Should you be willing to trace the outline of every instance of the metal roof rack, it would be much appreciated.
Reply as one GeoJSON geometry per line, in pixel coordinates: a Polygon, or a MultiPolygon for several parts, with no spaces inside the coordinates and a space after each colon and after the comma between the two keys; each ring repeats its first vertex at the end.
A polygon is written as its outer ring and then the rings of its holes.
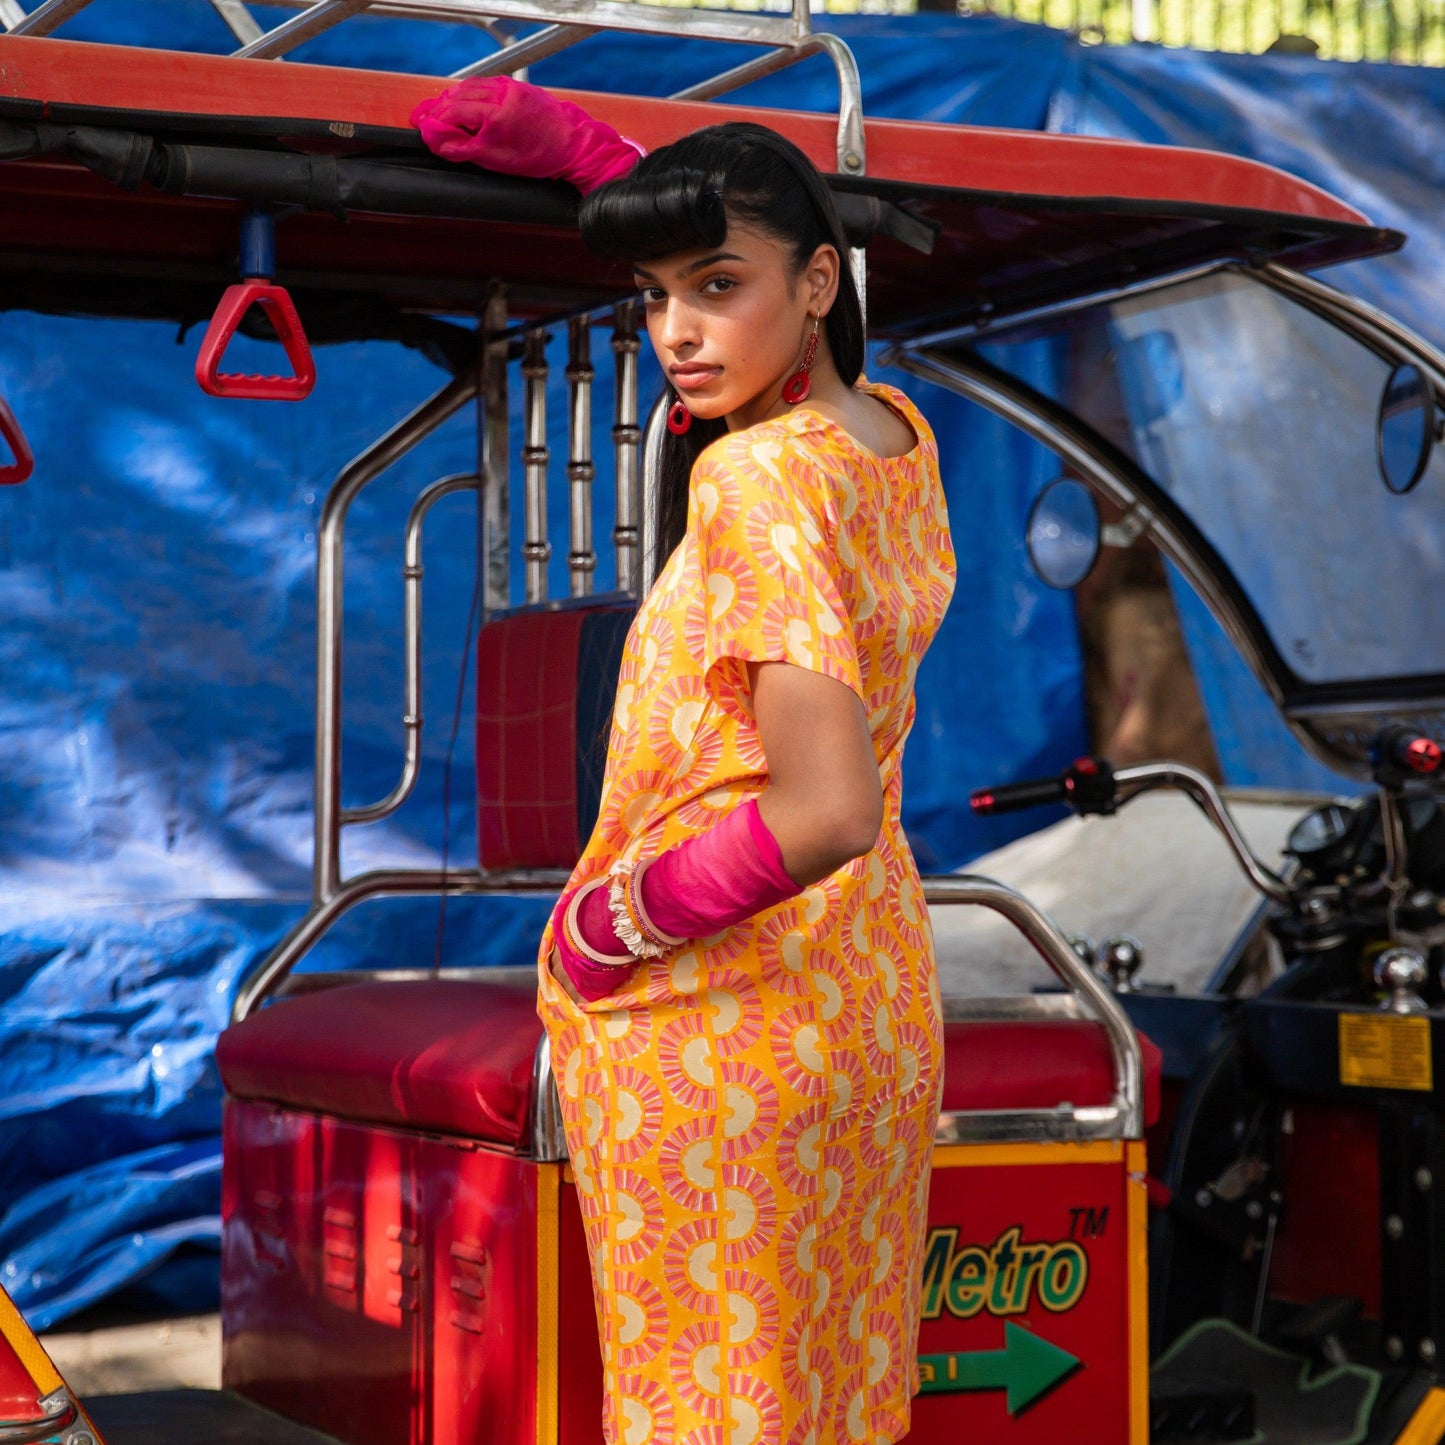
{"type": "MultiPolygon", "coordinates": [[[[267,0],[298,12],[267,30],[245,0],[196,0],[197,6],[209,4],[239,43],[231,55],[239,59],[283,59],[298,46],[354,18],[372,16],[473,26],[487,34],[498,48],[452,74],[453,79],[514,73],[604,30],[715,40],[766,47],[763,55],[673,94],[673,100],[709,100],[820,52],[831,58],[839,80],[838,170],[856,176],[866,170],[861,90],[856,61],[846,44],[833,34],[813,32],[808,0],[792,0],[788,12],[747,12],[640,3],[636,0],[267,0]],[[541,26],[521,35],[517,27],[541,26]]],[[[0,0],[0,26],[7,35],[47,37],[100,0],[43,0],[29,9],[19,0],[0,0]]]]}

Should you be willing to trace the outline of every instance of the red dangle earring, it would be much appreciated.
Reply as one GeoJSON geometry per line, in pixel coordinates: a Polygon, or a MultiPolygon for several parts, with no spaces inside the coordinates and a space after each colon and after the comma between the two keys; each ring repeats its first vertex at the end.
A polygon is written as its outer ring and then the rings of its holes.
{"type": "Polygon", "coordinates": [[[668,430],[675,435],[685,434],[689,430],[693,419],[692,415],[679,397],[668,410],[666,419],[668,430]]]}
{"type": "Polygon", "coordinates": [[[781,394],[784,401],[795,405],[807,400],[811,392],[811,379],[810,372],[815,359],[819,342],[819,318],[815,316],[813,320],[813,329],[808,339],[800,368],[787,379],[783,386],[781,394]]]}

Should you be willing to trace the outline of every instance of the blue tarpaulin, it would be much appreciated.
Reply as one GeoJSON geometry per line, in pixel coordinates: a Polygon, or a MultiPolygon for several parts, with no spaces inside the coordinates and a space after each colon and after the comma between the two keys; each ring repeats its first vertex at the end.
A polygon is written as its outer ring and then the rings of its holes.
{"type": "MultiPolygon", "coordinates": [[[[214,1272],[187,1263],[216,1242],[219,1091],[211,1050],[238,983],[304,909],[309,896],[315,524],[330,479],[367,441],[438,387],[442,376],[416,354],[383,343],[326,348],[315,395],[300,408],[209,400],[190,379],[194,343],[155,323],[91,323],[13,313],[0,317],[0,389],[22,419],[39,459],[33,482],[0,498],[0,647],[5,685],[0,711],[0,1279],[36,1325],[47,1325],[141,1276],[180,1302],[214,1290],[214,1272]]],[[[868,113],[1031,129],[1049,128],[1220,148],[1272,162],[1318,183],[1413,238],[1406,251],[1332,276],[1441,341],[1431,295],[1445,243],[1435,199],[1445,178],[1445,76],[1430,71],[1079,46],[1063,34],[983,17],[836,21],[859,55],[868,113]]],[[[972,820],[960,805],[974,785],[1056,770],[1085,745],[1081,666],[1070,601],[1031,578],[1020,541],[1030,501],[1057,468],[1045,452],[967,402],[874,369],[911,390],[939,431],[960,567],[957,600],[919,680],[919,719],[907,753],[907,826],[925,868],[950,869],[1009,836],[1009,820],[972,820]]],[[[472,418],[461,416],[363,495],[348,531],[345,801],[373,802],[397,777],[402,703],[401,532],[409,500],[424,482],[474,465],[472,418]]],[[[351,840],[346,866],[438,864],[443,834],[442,772],[472,584],[469,500],[446,501],[426,542],[426,765],[416,795],[398,815],[351,840]]],[[[1201,609],[1186,599],[1181,611],[1226,773],[1233,780],[1299,785],[1328,777],[1299,750],[1201,609]]],[[[542,84],[667,93],[730,62],[717,46],[602,35],[533,69],[542,84]]],[[[477,57],[479,32],[380,20],[351,23],[303,47],[296,57],[443,74],[477,57]]],[[[372,904],[342,923],[307,966],[427,965],[438,952],[435,902],[372,904]]],[[[179,0],[107,0],[71,20],[63,35],[225,50],[230,36],[212,10],[179,0]]],[[[548,903],[452,901],[442,951],[447,963],[528,960],[548,903]]],[[[739,92],[753,103],[830,110],[837,102],[827,63],[812,61],[739,92]]],[[[473,826],[470,709],[464,706],[451,782],[451,856],[469,857],[473,826]]],[[[563,410],[553,406],[553,456],[566,455],[563,410]]],[[[565,497],[556,488],[553,536],[566,535],[565,497]]],[[[558,556],[552,590],[566,590],[558,556]]]]}

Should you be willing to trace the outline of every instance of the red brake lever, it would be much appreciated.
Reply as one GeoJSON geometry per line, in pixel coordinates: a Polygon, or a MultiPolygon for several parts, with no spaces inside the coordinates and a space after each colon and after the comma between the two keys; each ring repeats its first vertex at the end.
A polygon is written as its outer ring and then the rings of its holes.
{"type": "Polygon", "coordinates": [[[310,395],[316,380],[315,363],[299,316],[287,290],[266,280],[252,279],[230,286],[223,295],[202,342],[196,363],[196,378],[203,391],[216,397],[299,401],[310,395]],[[261,305],[284,348],[293,369],[293,377],[220,372],[220,362],[244,314],[253,305],[261,305]]]}
{"type": "Polygon", "coordinates": [[[0,398],[0,434],[9,445],[14,455],[14,462],[0,467],[0,484],[12,485],[25,482],[32,474],[34,467],[34,456],[12,410],[4,400],[0,398]]]}

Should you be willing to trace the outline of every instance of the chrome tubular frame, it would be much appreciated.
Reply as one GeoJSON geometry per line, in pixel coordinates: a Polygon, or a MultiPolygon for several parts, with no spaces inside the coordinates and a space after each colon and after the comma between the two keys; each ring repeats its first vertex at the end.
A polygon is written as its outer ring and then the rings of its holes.
{"type": "MultiPolygon", "coordinates": [[[[7,22],[7,33],[34,36],[47,36],[67,20],[93,2],[93,0],[44,0],[36,8],[13,22],[7,22]]],[[[18,5],[7,5],[6,10],[19,9],[18,5]]]]}
{"type": "Polygon", "coordinates": [[[1239,269],[1235,263],[1228,261],[1212,261],[1183,269],[1082,293],[1045,304],[1030,306],[1014,311],[998,311],[981,307],[979,318],[911,338],[907,344],[910,351],[930,352],[942,347],[985,338],[988,333],[1030,325],[1183,284],[1224,270],[1239,269]]]}
{"type": "MultiPolygon", "coordinates": [[[[1128,1017],[1110,990],[1080,959],[1057,924],[1041,909],[1015,890],[991,879],[967,875],[935,875],[922,878],[924,896],[930,905],[976,905],[998,913],[1019,929],[1054,972],[1075,1001],[1068,1009],[1099,1021],[1107,1033],[1114,1069],[1113,1097],[1107,1106],[1079,1107],[1066,1103],[1055,1108],[999,1111],[941,1112],[934,1137],[937,1144],[974,1142],[1137,1139],[1143,1137],[1143,1066],[1141,1045],[1128,1017]]],[[[961,1004],[950,1011],[950,1017],[1005,1018],[1003,1000],[992,1000],[974,1016],[961,1004]]],[[[1020,1009],[1020,1016],[1037,1017],[1037,1006],[1020,1009]]]]}
{"type": "Polygon", "coordinates": [[[1256,890],[1273,901],[1285,905],[1292,904],[1293,894],[1283,880],[1255,857],[1211,780],[1196,769],[1175,761],[1160,761],[1119,768],[1113,776],[1120,793],[1120,806],[1145,792],[1161,788],[1181,791],[1193,801],[1222,835],[1256,890]]]}
{"type": "Polygon", "coordinates": [[[667,394],[666,390],[654,404],[645,427],[643,442],[643,480],[641,504],[641,553],[638,596],[646,596],[656,578],[660,560],[658,556],[659,522],[657,512],[656,479],[659,471],[662,445],[666,434],[667,394]]]}
{"type": "Polygon", "coordinates": [[[856,60],[850,48],[837,35],[821,32],[808,35],[785,50],[779,50],[744,63],[727,72],[674,93],[671,99],[698,101],[710,100],[790,66],[815,53],[824,53],[832,60],[838,80],[840,95],[837,157],[840,174],[861,175],[866,171],[866,146],[862,108],[861,81],[856,60]]]}
{"type": "Polygon", "coordinates": [[[642,432],[639,423],[638,368],[640,341],[638,330],[638,304],[630,301],[619,304],[615,312],[611,346],[614,356],[614,422],[612,433],[615,461],[615,521],[613,536],[616,565],[616,587],[619,591],[640,592],[640,539],[639,522],[642,432]]]}
{"type": "Polygon", "coordinates": [[[352,461],[337,478],[325,500],[317,530],[317,679],[315,842],[313,907],[321,907],[340,891],[341,767],[341,676],[343,629],[343,543],[347,514],[356,497],[371,482],[475,397],[478,381],[475,373],[457,377],[352,461]]]}
{"type": "MultiPolygon", "coordinates": [[[[717,78],[710,93],[715,95],[830,46],[814,44],[808,0],[794,0],[787,14],[641,3],[637,0],[272,0],[273,4],[299,13],[269,27],[260,23],[245,0],[208,0],[239,45],[232,55],[236,59],[282,59],[303,43],[359,15],[473,26],[496,40],[499,48],[455,72],[453,78],[514,73],[601,30],[701,38],[773,48],[765,70],[717,78]],[[535,24],[543,28],[519,40],[514,36],[515,27],[535,24]]],[[[96,0],[43,0],[28,11],[18,0],[0,0],[0,29],[13,35],[48,36],[96,0]]]]}
{"type": "Polygon", "coordinates": [[[532,1079],[531,1157],[538,1162],[553,1162],[565,1160],[568,1156],[559,1097],[551,1065],[549,1036],[542,1030],[534,1055],[532,1079]]]}
{"type": "Polygon", "coordinates": [[[244,46],[258,40],[264,32],[247,7],[245,0],[211,0],[211,5],[237,40],[244,46]]]}
{"type": "Polygon", "coordinates": [[[547,381],[549,369],[546,353],[548,334],[538,327],[529,331],[525,337],[523,363],[525,440],[522,452],[526,535],[522,549],[525,566],[525,597],[528,605],[546,601],[548,589],[548,563],[552,550],[548,539],[547,472],[550,454],[547,442],[547,381]]]}
{"type": "Polygon", "coordinates": [[[479,870],[370,870],[346,881],[324,904],[314,905],[239,989],[232,1011],[232,1022],[242,1021],[280,990],[292,968],[338,919],[360,903],[379,898],[535,894],[556,895],[568,879],[562,869],[484,874],[479,870]]]}
{"type": "Polygon", "coordinates": [[[591,320],[584,315],[569,321],[569,362],[566,370],[569,398],[569,461],[567,467],[570,509],[570,537],[568,559],[570,594],[573,598],[591,595],[597,558],[593,546],[593,485],[596,469],[592,459],[592,385],[595,375],[591,359],[591,320]]]}
{"type": "MultiPolygon", "coordinates": [[[[983,405],[1057,453],[1086,480],[1126,512],[1134,536],[1146,532],[1201,597],[1305,749],[1330,769],[1368,777],[1367,764],[1344,756],[1315,725],[1336,717],[1400,712],[1401,704],[1319,703],[1288,700],[1247,619],[1169,519],[1151,511],[1129,476],[1100,438],[1063,407],[1037,395],[1005,373],[964,352],[943,356],[931,347],[985,339],[991,331],[1183,283],[1217,271],[1231,271],[1272,290],[1320,317],[1391,364],[1414,363],[1429,378],[1438,406],[1445,408],[1445,354],[1417,333],[1367,303],[1292,269],[1272,262],[1253,267],[1237,263],[1197,267],[1037,309],[956,326],[888,350],[883,360],[983,405]]],[[[1413,699],[1410,708],[1437,708],[1445,699],[1413,699]]]]}
{"type": "Polygon", "coordinates": [[[393,813],[411,794],[420,770],[421,735],[424,721],[422,711],[422,581],[424,574],[422,558],[422,531],[431,508],[444,497],[467,491],[479,491],[480,479],[473,475],[459,475],[440,480],[426,489],[413,504],[406,527],[403,571],[405,602],[405,707],[402,719],[405,741],[402,776],[390,793],[378,803],[358,808],[342,808],[340,819],[342,825],[375,822],[393,813]]]}
{"type": "MultiPolygon", "coordinates": [[[[475,867],[453,870],[380,869],[346,880],[341,875],[341,829],[378,820],[397,810],[413,792],[421,764],[423,538],[426,518],[439,500],[465,490],[479,493],[478,559],[485,570],[482,610],[493,613],[510,606],[508,458],[508,338],[505,294],[499,290],[487,302],[479,368],[452,381],[342,469],[325,501],[317,531],[317,605],[316,782],[312,906],[239,991],[232,1017],[243,1019],[281,988],[292,968],[344,913],[369,898],[556,892],[567,875],[549,870],[488,874],[475,867]],[[407,523],[403,571],[405,604],[404,752],[399,780],[384,799],[362,807],[341,807],[341,679],[345,523],[351,506],[363,488],[471,402],[478,413],[478,472],[433,482],[414,502],[407,523]]],[[[573,534],[570,563],[574,595],[587,595],[596,561],[592,547],[591,316],[570,321],[570,488],[573,534]]],[[[527,601],[545,601],[547,542],[546,332],[532,327],[522,335],[527,437],[522,452],[527,528],[527,601]]],[[[637,503],[640,431],[637,425],[637,333],[635,304],[628,302],[614,318],[619,393],[613,439],[620,460],[619,483],[633,500],[630,518],[623,507],[623,530],[632,534],[631,556],[618,565],[638,572],[637,503]]]]}
{"type": "Polygon", "coordinates": [[[490,298],[484,316],[483,370],[478,445],[478,472],[482,479],[479,560],[484,570],[482,604],[483,615],[509,607],[511,598],[509,452],[510,423],[508,393],[507,300],[500,287],[490,298]]]}
{"type": "Polygon", "coordinates": [[[236,59],[272,59],[279,58],[300,45],[368,8],[370,0],[313,0],[302,13],[284,22],[233,53],[236,59]]]}
{"type": "Polygon", "coordinates": [[[529,65],[572,46],[596,33],[596,26],[559,24],[547,26],[524,39],[505,44],[493,54],[454,72],[450,78],[457,80],[505,74],[515,75],[529,65]]]}
{"type": "Polygon", "coordinates": [[[1246,272],[1250,276],[1317,314],[1395,364],[1413,362],[1429,377],[1440,405],[1445,405],[1445,355],[1414,331],[1365,302],[1306,275],[1275,263],[1267,263],[1246,272]]]}
{"type": "MultiPolygon", "coordinates": [[[[790,13],[777,13],[681,9],[627,0],[371,0],[366,6],[367,13],[389,18],[436,21],[489,28],[489,23],[498,20],[520,23],[559,23],[633,32],[678,35],[768,46],[792,46],[812,32],[807,0],[795,0],[790,13]]],[[[283,8],[305,11],[315,7],[317,0],[270,0],[283,8]]],[[[77,9],[91,0],[48,0],[77,9]]]]}
{"type": "MultiPolygon", "coordinates": [[[[351,817],[341,807],[341,729],[345,523],[351,506],[362,490],[477,396],[481,378],[476,371],[456,377],[344,467],[325,499],[317,529],[317,617],[313,890],[310,909],[240,989],[232,1013],[233,1021],[244,1018],[277,988],[303,954],[341,914],[363,898],[416,892],[463,891],[467,884],[458,875],[386,871],[343,882],[341,875],[341,828],[351,817]]],[[[408,530],[417,550],[408,549],[407,565],[420,565],[420,535],[426,512],[440,496],[473,484],[473,478],[446,480],[414,506],[408,530]]],[[[420,728],[420,698],[410,686],[413,640],[408,636],[407,715],[416,717],[416,726],[407,728],[407,759],[420,728]]],[[[411,790],[406,762],[400,784],[384,802],[358,811],[364,816],[383,816],[411,790]]],[[[408,591],[420,582],[408,576],[408,591]]]]}

